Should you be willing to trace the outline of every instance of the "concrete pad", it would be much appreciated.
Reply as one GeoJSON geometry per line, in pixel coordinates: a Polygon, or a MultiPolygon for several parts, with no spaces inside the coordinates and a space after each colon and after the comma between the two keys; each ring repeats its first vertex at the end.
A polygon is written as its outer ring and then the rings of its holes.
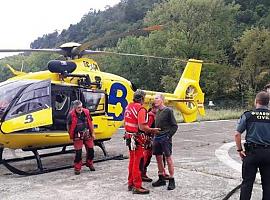
{"type": "MultiPolygon", "coordinates": [[[[81,175],[75,176],[72,169],[63,170],[46,174],[28,177],[22,177],[12,174],[0,164],[0,199],[11,200],[28,199],[32,200],[37,199],[43,200],[52,199],[56,200],[61,199],[65,200],[84,199],[161,199],[204,200],[223,199],[228,192],[241,183],[241,173],[237,170],[220,161],[215,154],[216,150],[223,145],[233,141],[234,131],[236,124],[236,120],[226,121],[205,122],[186,124],[179,124],[179,128],[173,140],[173,157],[175,164],[175,169],[176,189],[172,191],[167,191],[166,187],[153,188],[149,182],[142,185],[151,191],[149,195],[135,195],[127,191],[127,170],[128,160],[113,160],[95,164],[96,172],[91,172],[84,166],[81,175]]],[[[122,138],[123,130],[119,130],[114,136],[111,141],[105,142],[107,149],[111,155],[122,153],[127,156],[127,149],[122,138]]],[[[69,164],[73,162],[73,155],[64,155],[51,158],[44,158],[44,165],[49,167],[69,164]]],[[[152,158],[148,174],[152,178],[157,179],[157,166],[154,158],[152,158]]],[[[254,186],[252,199],[261,199],[261,185],[256,183],[254,186]]],[[[229,149],[229,156],[236,162],[242,164],[234,146],[229,149]]],[[[15,164],[25,169],[35,166],[35,161],[15,164]]],[[[4,157],[13,157],[14,152],[5,149],[4,157]]],[[[95,147],[96,157],[101,157],[103,152],[97,147],[95,147]]],[[[230,199],[239,199],[239,190],[230,199]]],[[[16,149],[16,156],[21,156],[26,154],[16,149]]]]}

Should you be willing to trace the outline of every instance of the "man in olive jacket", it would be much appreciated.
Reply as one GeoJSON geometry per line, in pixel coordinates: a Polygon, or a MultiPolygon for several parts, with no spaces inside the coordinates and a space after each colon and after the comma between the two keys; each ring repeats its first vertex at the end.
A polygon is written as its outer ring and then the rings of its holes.
{"type": "Polygon", "coordinates": [[[153,142],[153,155],[156,155],[156,158],[158,166],[158,174],[159,178],[156,182],[152,183],[153,187],[157,187],[159,186],[166,185],[166,183],[165,178],[163,174],[164,170],[162,159],[163,154],[164,154],[168,165],[169,174],[170,174],[168,187],[166,189],[171,190],[175,189],[174,170],[174,166],[172,158],[172,136],[176,133],[178,126],[172,110],[164,105],[164,96],[161,94],[156,94],[154,102],[155,102],[155,106],[159,109],[156,115],[155,127],[161,129],[159,133],[155,135],[153,142]]]}

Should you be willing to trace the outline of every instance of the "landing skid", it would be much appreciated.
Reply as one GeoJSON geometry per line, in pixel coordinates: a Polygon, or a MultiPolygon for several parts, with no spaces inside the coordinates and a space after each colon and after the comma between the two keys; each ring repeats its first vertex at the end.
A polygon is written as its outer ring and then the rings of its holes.
{"type": "MultiPolygon", "coordinates": [[[[2,164],[10,171],[15,174],[21,175],[24,176],[28,176],[42,174],[56,171],[66,169],[73,168],[73,165],[69,165],[48,169],[50,168],[44,168],[42,162],[41,158],[70,153],[74,152],[74,150],[66,150],[66,146],[64,146],[62,150],[58,152],[56,152],[45,154],[39,154],[38,149],[34,149],[30,150],[32,151],[34,155],[20,158],[8,159],[3,159],[2,154],[3,156],[3,148],[0,148],[0,164],[2,164]],[[25,171],[21,170],[16,167],[12,166],[10,163],[14,162],[18,162],[28,160],[33,160],[31,159],[36,159],[37,167],[37,169],[32,171],[25,171]]],[[[121,160],[125,159],[123,155],[121,153],[120,155],[108,156],[108,153],[103,142],[96,142],[95,145],[100,147],[102,149],[104,156],[104,158],[96,159],[94,159],[94,163],[103,162],[103,161],[112,160],[121,160]]],[[[85,164],[86,163],[82,164],[85,165],[85,164]]]]}
{"type": "Polygon", "coordinates": [[[108,155],[108,153],[105,147],[104,142],[100,141],[96,142],[95,141],[95,145],[101,148],[102,151],[105,157],[109,156],[108,155]]]}

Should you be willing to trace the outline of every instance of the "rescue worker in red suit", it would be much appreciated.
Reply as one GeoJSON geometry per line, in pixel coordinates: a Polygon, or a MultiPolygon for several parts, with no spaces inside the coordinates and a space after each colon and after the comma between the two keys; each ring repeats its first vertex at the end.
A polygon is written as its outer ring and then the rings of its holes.
{"type": "MultiPolygon", "coordinates": [[[[153,139],[154,135],[151,135],[147,134],[146,136],[144,148],[144,158],[143,156],[144,161],[144,165],[142,173],[142,181],[145,182],[152,182],[152,179],[147,176],[147,168],[149,165],[151,161],[153,151],[152,150],[153,139]]],[[[155,116],[158,109],[155,105],[154,103],[153,103],[151,108],[148,111],[148,126],[152,128],[156,127],[155,126],[155,116]]],[[[165,160],[163,160],[164,164],[164,170],[163,174],[166,180],[170,176],[166,173],[165,168],[165,160]]]]}
{"type": "Polygon", "coordinates": [[[125,132],[126,130],[125,136],[126,142],[129,149],[129,164],[128,169],[129,173],[128,176],[128,190],[133,192],[133,194],[149,194],[149,190],[142,187],[142,182],[141,173],[143,166],[143,157],[145,138],[145,133],[150,134],[154,134],[158,133],[159,128],[149,128],[148,124],[148,117],[147,110],[142,106],[146,93],[141,90],[137,90],[134,94],[133,99],[133,103],[131,103],[126,107],[124,121],[125,119],[125,132]]]}
{"type": "MultiPolygon", "coordinates": [[[[143,170],[141,176],[142,174],[142,181],[145,182],[152,182],[152,179],[150,178],[146,175],[147,169],[151,161],[152,155],[152,145],[153,135],[149,134],[146,134],[145,139],[146,137],[145,142],[143,155],[144,163],[143,170]]],[[[156,127],[155,126],[155,116],[157,109],[153,104],[152,106],[148,112],[148,126],[152,128],[156,127]]]]}
{"type": "Polygon", "coordinates": [[[86,165],[91,171],[95,171],[95,169],[93,165],[94,151],[94,141],[95,137],[94,130],[90,113],[88,109],[84,109],[82,106],[82,102],[76,99],[73,103],[73,108],[69,114],[67,120],[67,129],[69,133],[71,141],[72,139],[73,141],[75,151],[74,168],[74,174],[79,175],[81,170],[82,164],[82,150],[83,144],[85,145],[86,153],[86,165]]]}

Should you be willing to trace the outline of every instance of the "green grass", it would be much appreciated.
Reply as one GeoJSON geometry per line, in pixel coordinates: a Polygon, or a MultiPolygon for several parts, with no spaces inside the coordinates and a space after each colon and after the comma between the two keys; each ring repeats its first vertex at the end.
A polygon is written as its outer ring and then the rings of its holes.
{"type": "MultiPolygon", "coordinates": [[[[204,121],[219,120],[236,119],[237,119],[243,114],[244,110],[238,109],[222,109],[216,110],[210,109],[206,109],[206,113],[205,116],[198,116],[197,122],[198,121],[204,121]]],[[[182,116],[178,111],[174,111],[177,122],[183,122],[183,120],[182,116]]]]}

